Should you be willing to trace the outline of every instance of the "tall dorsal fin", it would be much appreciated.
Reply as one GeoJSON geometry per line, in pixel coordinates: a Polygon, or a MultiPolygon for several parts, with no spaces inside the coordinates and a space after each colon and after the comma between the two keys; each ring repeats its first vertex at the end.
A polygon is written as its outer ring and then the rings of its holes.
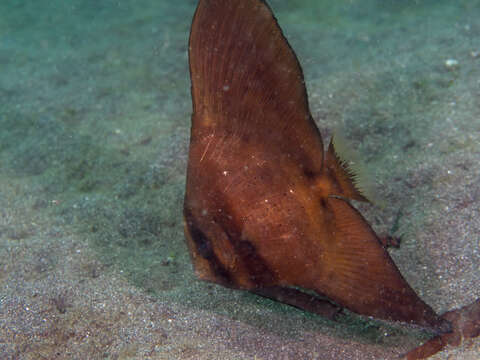
{"type": "Polygon", "coordinates": [[[323,159],[323,148],[321,136],[310,114],[302,70],[295,55],[290,47],[270,9],[265,2],[256,0],[231,1],[219,0],[204,0],[199,2],[191,28],[189,48],[193,105],[192,128],[192,142],[203,130],[210,135],[213,127],[218,137],[225,133],[232,134],[249,143],[264,143],[275,147],[286,156],[292,156],[312,172],[320,171],[323,159]]]}

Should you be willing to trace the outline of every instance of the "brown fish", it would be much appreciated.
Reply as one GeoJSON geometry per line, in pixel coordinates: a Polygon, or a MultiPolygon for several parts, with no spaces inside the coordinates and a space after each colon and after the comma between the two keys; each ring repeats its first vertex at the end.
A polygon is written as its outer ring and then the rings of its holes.
{"type": "Polygon", "coordinates": [[[367,201],[356,186],[353,174],[337,155],[332,142],[325,153],[321,135],[310,114],[302,70],[298,61],[267,4],[259,0],[200,0],[191,27],[189,53],[192,86],[193,110],[184,212],[186,237],[197,277],[229,287],[247,290],[312,311],[332,317],[341,306],[359,314],[394,321],[416,324],[439,333],[450,331],[450,323],[437,315],[432,308],[422,301],[404,279],[375,233],[359,212],[350,204],[349,200],[367,201]],[[314,300],[300,289],[309,289],[332,302],[314,300]]]}

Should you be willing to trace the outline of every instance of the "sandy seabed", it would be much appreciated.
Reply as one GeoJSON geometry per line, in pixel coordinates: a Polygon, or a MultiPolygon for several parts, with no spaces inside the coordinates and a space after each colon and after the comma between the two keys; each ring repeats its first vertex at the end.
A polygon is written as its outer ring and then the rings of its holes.
{"type": "MultiPolygon", "coordinates": [[[[5,1],[0,3],[0,291],[0,358],[9,359],[394,359],[429,338],[417,330],[349,315],[338,324],[253,295],[196,281],[183,237],[182,208],[191,107],[187,52],[188,33],[196,1],[119,1],[55,0],[48,2],[5,1]]],[[[303,67],[313,116],[324,136],[340,130],[365,164],[365,170],[375,184],[375,206],[358,206],[377,231],[402,236],[401,248],[390,253],[407,280],[425,301],[440,313],[473,302],[480,293],[480,1],[384,1],[376,0],[340,2],[271,0],[270,4],[303,67]]],[[[479,359],[480,339],[436,355],[433,359],[479,359]]]]}

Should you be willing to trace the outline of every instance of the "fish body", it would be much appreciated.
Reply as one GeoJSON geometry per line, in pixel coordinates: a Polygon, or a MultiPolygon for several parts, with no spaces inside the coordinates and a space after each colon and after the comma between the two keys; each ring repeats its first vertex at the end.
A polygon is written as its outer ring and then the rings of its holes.
{"type": "Polygon", "coordinates": [[[325,150],[321,135],[309,111],[307,94],[300,64],[267,4],[259,0],[200,0],[192,24],[189,46],[189,57],[192,86],[193,111],[184,210],[186,239],[197,277],[229,287],[260,293],[265,289],[308,289],[358,314],[389,320],[416,324],[440,333],[449,331],[450,323],[437,315],[430,306],[423,302],[405,280],[373,230],[359,212],[350,204],[350,200],[367,201],[355,183],[355,176],[338,156],[332,143],[325,150]]]}

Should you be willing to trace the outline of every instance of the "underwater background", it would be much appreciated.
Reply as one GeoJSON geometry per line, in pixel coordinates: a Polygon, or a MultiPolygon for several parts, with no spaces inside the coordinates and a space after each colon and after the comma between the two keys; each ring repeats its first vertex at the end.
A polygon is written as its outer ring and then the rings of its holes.
{"type": "MultiPolygon", "coordinates": [[[[183,235],[182,211],[191,111],[187,43],[196,1],[144,0],[82,0],[0,1],[0,359],[393,359],[426,340],[429,336],[417,330],[349,315],[339,324],[251,294],[202,282],[195,279],[183,235]]],[[[405,278],[421,297],[439,313],[471,303],[480,296],[480,0],[375,0],[325,1],[273,0],[268,1],[304,70],[311,111],[324,137],[340,131],[361,160],[374,190],[374,205],[358,205],[377,232],[402,236],[401,248],[389,251],[405,278]]],[[[436,359],[480,359],[479,338],[432,357],[436,359]]]]}

